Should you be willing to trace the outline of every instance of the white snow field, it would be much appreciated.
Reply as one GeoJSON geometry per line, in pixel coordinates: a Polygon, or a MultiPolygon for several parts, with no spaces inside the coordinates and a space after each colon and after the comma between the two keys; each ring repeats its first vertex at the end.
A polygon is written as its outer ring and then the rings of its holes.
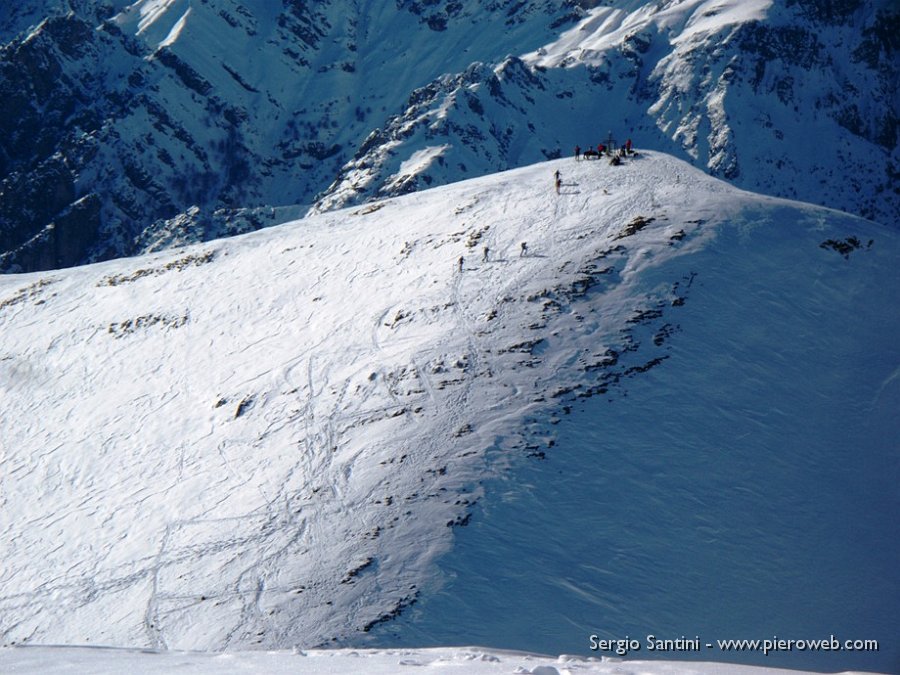
{"type": "Polygon", "coordinates": [[[401,673],[492,675],[673,675],[802,675],[802,671],[711,663],[676,663],[640,661],[623,661],[612,658],[588,660],[573,656],[551,657],[518,652],[466,648],[401,650],[353,650],[345,649],[209,653],[76,647],[0,648],[0,664],[6,673],[48,675],[68,673],[100,675],[130,672],[149,675],[175,672],[193,675],[228,673],[254,673],[304,675],[394,675],[401,673]]]}
{"type": "MultiPolygon", "coordinates": [[[[179,250],[67,270],[0,278],[0,534],[0,633],[3,645],[52,644],[142,647],[154,650],[222,650],[357,647],[440,587],[439,557],[450,550],[457,527],[467,524],[487,481],[553,450],[541,424],[590,397],[627,397],[629,387],[667,370],[709,372],[706,388],[680,404],[709,412],[709,425],[719,431],[751,422],[762,442],[802,448],[808,420],[782,418],[790,400],[842,397],[852,423],[897,448],[900,381],[897,299],[900,288],[900,234],[837,211],[745,193],[665,155],[646,152],[615,168],[604,161],[556,160],[179,250]],[[770,410],[732,408],[731,392],[750,383],[770,390],[770,410]],[[794,353],[811,349],[820,355],[817,374],[792,367],[794,353]],[[561,195],[552,188],[556,170],[562,173],[561,195]],[[738,308],[753,307],[748,323],[738,308]],[[792,428],[790,439],[771,432],[792,428]]],[[[110,668],[167,669],[181,659],[198,670],[256,668],[257,658],[289,661],[293,673],[302,659],[280,656],[129,654],[110,668]]],[[[892,512],[871,514],[886,540],[897,540],[898,464],[895,452],[866,493],[892,512]]],[[[559,663],[547,659],[517,672],[669,672],[666,664],[559,663]]],[[[885,610],[887,628],[896,627],[897,572],[874,582],[884,605],[848,608],[848,616],[885,610]]],[[[0,670],[39,668],[43,647],[0,651],[0,670]]],[[[414,651],[410,659],[441,667],[474,651],[414,651]]],[[[57,653],[59,670],[96,658],[100,673],[107,651],[57,653]]],[[[822,562],[871,545],[868,535],[824,550],[822,562]]],[[[366,663],[376,672],[390,672],[403,656],[383,650],[366,663]]],[[[772,573],[763,560],[743,560],[741,579],[772,573]]],[[[648,402],[644,424],[666,426],[666,412],[648,402]]],[[[584,481],[603,480],[603,465],[585,469],[584,481]]],[[[478,662],[476,672],[498,672],[493,662],[478,662]]],[[[677,493],[692,492],[689,471],[677,493]]],[[[504,587],[503,569],[496,569],[495,587],[504,587]]],[[[747,537],[766,537],[758,523],[747,537]]],[[[721,672],[708,663],[694,672],[721,672]]]]}

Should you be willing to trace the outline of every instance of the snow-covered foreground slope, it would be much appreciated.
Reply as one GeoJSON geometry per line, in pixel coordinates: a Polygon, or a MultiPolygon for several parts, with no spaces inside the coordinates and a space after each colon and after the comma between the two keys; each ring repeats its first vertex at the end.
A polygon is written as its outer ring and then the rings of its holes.
{"type": "MultiPolygon", "coordinates": [[[[807,334],[777,337],[768,354],[755,351],[769,328],[730,320],[709,337],[734,341],[734,362],[721,368],[721,388],[697,393],[699,405],[727,404],[732,367],[778,357],[783,341],[802,341],[817,331],[822,298],[852,296],[860,315],[846,317],[846,332],[821,339],[836,346],[835,376],[877,384],[871,401],[848,401],[854,413],[896,435],[898,391],[898,234],[841,213],[743,193],[665,155],[646,153],[617,168],[600,161],[560,160],[337,212],[198,247],[58,272],[5,277],[0,282],[0,391],[2,395],[0,630],[4,642],[125,645],[178,649],[358,645],[374,627],[391,620],[431,589],[436,558],[450,547],[454,528],[466,524],[485,476],[527,457],[553,451],[530,423],[593,395],[619,396],[630,381],[679,358],[706,369],[704,350],[671,351],[699,308],[755,303],[800,316],[807,334]],[[817,302],[784,306],[780,291],[795,285],[817,302]],[[555,170],[563,172],[560,195],[552,189],[555,170]]],[[[772,408],[797,389],[773,387],[772,408]]]]}
{"type": "Polygon", "coordinates": [[[473,648],[398,650],[318,650],[286,652],[233,652],[217,654],[190,652],[161,652],[96,648],[35,647],[16,649],[0,649],[0,666],[7,672],[47,675],[58,673],[90,673],[97,675],[136,672],[148,675],[176,671],[187,675],[216,674],[226,672],[304,675],[394,675],[399,672],[425,672],[436,675],[443,674],[490,675],[515,673],[521,675],[771,675],[801,675],[801,671],[707,663],[623,662],[617,659],[586,660],[570,656],[556,658],[524,653],[473,648]]]}

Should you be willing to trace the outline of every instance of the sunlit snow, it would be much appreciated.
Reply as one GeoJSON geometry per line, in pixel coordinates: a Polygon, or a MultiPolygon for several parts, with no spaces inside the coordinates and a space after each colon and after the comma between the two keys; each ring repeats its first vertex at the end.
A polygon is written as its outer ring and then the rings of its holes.
{"type": "MultiPolygon", "coordinates": [[[[0,279],[0,388],[15,421],[4,425],[0,475],[0,527],[5,547],[0,569],[0,630],[4,644],[88,644],[207,650],[365,645],[368,633],[400,616],[438,585],[437,564],[484,493],[483,481],[548,448],[527,430],[529,417],[554,413],[586,396],[617,396],[629,380],[667,366],[673,324],[689,329],[694,294],[741,303],[739,286],[754,278],[756,298],[775,298],[780,275],[752,277],[760,252],[771,251],[773,271],[792,260],[827,295],[839,273],[842,288],[864,302],[868,293],[897,291],[898,236],[882,227],[837,212],[744,193],[665,155],[645,151],[615,167],[604,161],[559,160],[299,221],[245,236],[128,260],[0,279]],[[716,272],[704,277],[713,260],[735,267],[734,278],[716,272]],[[555,171],[562,172],[559,195],[554,190],[555,171]]],[[[888,314],[883,336],[851,331],[848,344],[866,347],[874,368],[897,369],[894,323],[888,314]]],[[[896,378],[884,380],[883,401],[897,401],[896,378]]],[[[35,652],[14,650],[2,658],[29,660],[35,652]]]]}

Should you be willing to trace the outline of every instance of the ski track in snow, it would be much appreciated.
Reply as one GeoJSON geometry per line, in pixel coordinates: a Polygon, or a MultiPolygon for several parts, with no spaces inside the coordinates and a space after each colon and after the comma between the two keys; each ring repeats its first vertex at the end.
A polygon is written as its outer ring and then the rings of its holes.
{"type": "MultiPolygon", "coordinates": [[[[0,527],[7,548],[0,570],[0,634],[5,645],[35,642],[111,644],[166,649],[212,649],[350,644],[409,605],[430,582],[434,561],[448,546],[490,471],[488,451],[513,460],[543,451],[527,431],[530,417],[561,408],[579,396],[616,393],[624,381],[663,362],[668,348],[652,343],[692,281],[691,254],[709,243],[727,214],[784,202],[747,195],[662,155],[647,152],[617,168],[600,161],[559,160],[174,252],[56,272],[0,278],[0,391],[17,422],[4,424],[0,480],[3,509],[0,527]],[[562,171],[563,194],[553,193],[553,170],[562,171]],[[528,255],[519,257],[520,241],[528,241],[528,255]]],[[[869,226],[854,218],[794,204],[800,214],[835,220],[840,231],[869,226]]]]}

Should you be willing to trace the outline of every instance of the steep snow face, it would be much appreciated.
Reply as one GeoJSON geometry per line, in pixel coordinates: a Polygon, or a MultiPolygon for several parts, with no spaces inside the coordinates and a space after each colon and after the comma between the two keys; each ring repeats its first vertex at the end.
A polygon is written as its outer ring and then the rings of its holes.
{"type": "Polygon", "coordinates": [[[735,26],[751,21],[763,21],[774,0],[689,0],[687,1],[650,4],[642,2],[617,3],[615,7],[599,7],[574,27],[562,34],[558,40],[542,48],[529,59],[544,67],[564,67],[578,62],[602,65],[605,53],[620,46],[624,40],[650,28],[658,32],[671,34],[670,43],[677,46],[693,42],[695,47],[708,41],[710,34],[718,33],[724,27],[735,26]]]}
{"type": "MultiPolygon", "coordinates": [[[[261,232],[166,253],[45,274],[15,275],[0,279],[0,390],[3,396],[0,532],[6,547],[0,565],[0,631],[4,643],[82,643],[201,649],[357,644],[374,628],[396,617],[433,587],[436,559],[450,547],[455,528],[466,524],[488,474],[548,450],[546,433],[530,423],[593,395],[619,396],[627,384],[680,358],[704,369],[704,351],[672,352],[681,325],[688,331],[694,301],[773,303],[799,273],[818,296],[845,295],[878,317],[878,328],[849,316],[840,342],[875,365],[860,371],[836,364],[846,377],[879,378],[884,401],[896,401],[896,314],[885,310],[900,288],[896,264],[900,240],[893,231],[837,212],[745,194],[672,158],[648,152],[614,167],[603,161],[560,160],[311,218],[261,232]],[[563,172],[559,195],[552,185],[556,170],[563,172]]],[[[735,322],[723,327],[737,347],[753,344],[760,328],[735,322]]],[[[801,312],[804,335],[818,331],[816,312],[801,312]]],[[[743,348],[744,359],[769,357],[743,348]]]]}
{"type": "Polygon", "coordinates": [[[408,106],[368,140],[317,204],[317,211],[403,191],[570,153],[575,144],[590,148],[612,136],[620,144],[631,136],[639,146],[663,149],[683,157],[711,173],[753,190],[827,205],[890,224],[900,222],[900,205],[896,185],[898,130],[897,44],[892,36],[900,22],[896,6],[888,2],[835,4],[830,12],[817,10],[814,2],[693,2],[617,3],[615,7],[599,7],[551,43],[497,65],[471,68],[460,75],[444,77],[417,92],[408,106]],[[439,166],[431,165],[399,186],[391,178],[399,164],[423,147],[445,146],[439,166]]]}
{"type": "Polygon", "coordinates": [[[586,636],[597,633],[606,638],[637,637],[641,648],[628,651],[628,658],[711,659],[806,670],[894,672],[900,660],[900,617],[892,609],[900,603],[900,489],[900,370],[900,345],[889,325],[900,274],[885,269],[884,286],[857,293],[855,265],[874,262],[859,250],[833,265],[790,244],[797,258],[782,258],[784,229],[792,227],[792,212],[768,211],[769,227],[731,221],[708,247],[690,256],[691,294],[682,312],[673,313],[652,338],[666,345],[664,362],[641,376],[622,380],[615,391],[571,404],[572,414],[528,418],[536,458],[484,485],[485,495],[439,565],[443,584],[397,620],[371,631],[375,647],[477,645],[590,656],[586,636]],[[879,651],[718,651],[716,641],[724,637],[825,636],[860,635],[879,641],[879,651]],[[644,639],[646,635],[696,637],[714,647],[681,653],[650,652],[644,639]]]}

